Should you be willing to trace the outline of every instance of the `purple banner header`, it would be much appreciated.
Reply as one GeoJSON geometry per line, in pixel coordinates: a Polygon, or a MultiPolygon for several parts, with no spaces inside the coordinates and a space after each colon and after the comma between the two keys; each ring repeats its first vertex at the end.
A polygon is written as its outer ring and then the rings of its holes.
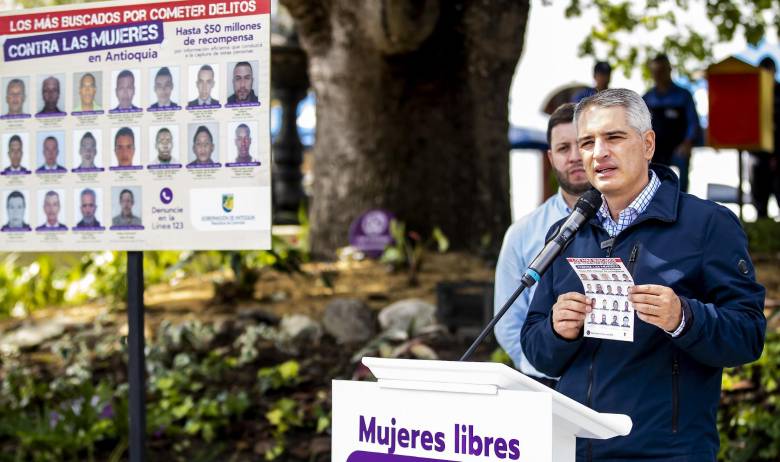
{"type": "Polygon", "coordinates": [[[150,21],[152,22],[139,23],[40,35],[28,36],[7,39],[3,45],[4,58],[6,62],[41,58],[62,55],[91,52],[110,49],[149,45],[162,43],[164,37],[162,21],[150,21]]]}

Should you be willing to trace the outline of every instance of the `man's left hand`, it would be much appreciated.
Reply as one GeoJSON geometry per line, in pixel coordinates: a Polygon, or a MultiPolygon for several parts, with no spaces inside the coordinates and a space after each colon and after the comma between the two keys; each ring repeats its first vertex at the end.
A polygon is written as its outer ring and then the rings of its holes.
{"type": "Polygon", "coordinates": [[[663,329],[668,332],[673,332],[678,328],[682,319],[682,309],[680,299],[671,288],[659,285],[647,284],[649,285],[637,285],[629,288],[629,299],[633,304],[639,318],[647,323],[655,325],[663,329]]]}

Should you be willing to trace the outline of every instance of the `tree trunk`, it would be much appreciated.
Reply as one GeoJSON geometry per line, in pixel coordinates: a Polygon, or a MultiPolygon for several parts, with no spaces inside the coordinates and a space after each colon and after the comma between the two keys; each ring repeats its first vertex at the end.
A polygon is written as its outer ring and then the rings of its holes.
{"type": "Polygon", "coordinates": [[[372,208],[386,208],[407,224],[407,229],[427,234],[434,226],[440,226],[455,248],[476,248],[487,235],[496,245],[509,223],[508,152],[508,94],[514,69],[522,49],[529,4],[527,0],[282,0],[296,21],[301,44],[309,57],[309,75],[317,97],[317,136],[314,151],[314,187],[310,221],[312,252],[318,256],[332,256],[336,248],[347,244],[348,226],[360,213],[372,208]]]}

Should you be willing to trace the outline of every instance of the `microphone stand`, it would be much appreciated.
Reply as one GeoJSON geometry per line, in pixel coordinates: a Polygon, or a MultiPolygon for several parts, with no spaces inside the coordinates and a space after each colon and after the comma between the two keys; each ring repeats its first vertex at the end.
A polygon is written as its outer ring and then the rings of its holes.
{"type": "Polygon", "coordinates": [[[496,324],[506,313],[514,302],[524,290],[530,287],[537,282],[527,274],[522,277],[521,284],[503,306],[499,312],[495,315],[458,361],[462,362],[468,360],[485,338],[493,329],[496,324]]]}

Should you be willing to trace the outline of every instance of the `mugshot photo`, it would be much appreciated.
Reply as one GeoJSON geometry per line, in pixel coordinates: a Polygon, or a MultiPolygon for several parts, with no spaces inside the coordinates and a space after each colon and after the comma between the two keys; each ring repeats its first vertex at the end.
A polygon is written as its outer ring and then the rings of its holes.
{"type": "Polygon", "coordinates": [[[218,139],[219,129],[219,124],[212,122],[207,123],[201,123],[189,124],[187,136],[188,144],[188,168],[207,167],[216,167],[220,166],[220,162],[218,147],[219,143],[218,139]]]}
{"type": "Polygon", "coordinates": [[[233,122],[228,125],[228,155],[229,161],[228,165],[260,165],[258,153],[257,152],[258,146],[254,139],[255,130],[253,130],[254,123],[248,122],[233,122]]]}
{"type": "Polygon", "coordinates": [[[37,133],[36,145],[37,151],[36,173],[64,173],[66,170],[66,156],[65,131],[44,131],[37,133]]]}
{"type": "Polygon", "coordinates": [[[65,223],[65,213],[66,207],[64,189],[49,189],[45,188],[38,191],[36,204],[38,204],[38,225],[35,231],[64,231],[68,229],[65,223]]]}
{"type": "Polygon", "coordinates": [[[188,69],[189,80],[188,87],[188,98],[187,109],[208,109],[220,107],[220,102],[217,98],[220,89],[218,75],[218,71],[219,67],[215,64],[204,64],[200,65],[191,65],[188,69]]]}
{"type": "Polygon", "coordinates": [[[143,229],[142,216],[142,195],[140,186],[116,186],[111,188],[111,229],[143,229]]]}
{"type": "Polygon", "coordinates": [[[149,109],[154,111],[173,110],[177,110],[181,108],[180,101],[180,71],[178,66],[164,66],[162,67],[154,67],[149,70],[149,93],[151,102],[149,109]]]}
{"type": "Polygon", "coordinates": [[[29,198],[29,192],[26,190],[4,190],[2,196],[2,201],[4,205],[1,231],[6,232],[10,232],[31,231],[30,221],[29,198]]]}
{"type": "Polygon", "coordinates": [[[98,129],[84,130],[86,129],[73,130],[71,153],[73,153],[73,162],[72,160],[73,171],[80,172],[99,171],[103,171],[102,146],[103,148],[102,130],[98,129]]]}
{"type": "Polygon", "coordinates": [[[136,69],[113,70],[111,76],[112,88],[110,100],[110,113],[114,113],[137,112],[141,111],[140,105],[140,71],[136,69]]]}
{"type": "Polygon", "coordinates": [[[96,188],[88,187],[79,189],[73,190],[73,216],[76,223],[73,227],[74,230],[97,230],[104,229],[102,224],[103,220],[104,201],[102,188],[96,188]]]}
{"type": "Polygon", "coordinates": [[[62,90],[65,83],[65,74],[43,74],[38,76],[40,96],[37,106],[36,116],[41,117],[53,117],[66,115],[65,110],[65,96],[62,90]]]}
{"type": "Polygon", "coordinates": [[[179,154],[180,148],[180,133],[178,125],[169,124],[171,125],[160,125],[148,127],[148,133],[147,137],[148,143],[147,148],[149,165],[160,165],[181,166],[181,159],[179,154]]]}
{"type": "Polygon", "coordinates": [[[140,168],[141,162],[140,153],[137,152],[141,142],[140,131],[140,127],[115,127],[111,129],[110,145],[111,143],[110,166],[111,170],[122,170],[124,169],[131,170],[140,168]]]}
{"type": "Polygon", "coordinates": [[[20,76],[16,77],[6,77],[2,79],[2,87],[5,91],[2,107],[2,118],[24,118],[30,116],[29,101],[30,77],[26,76],[20,76]]]}
{"type": "Polygon", "coordinates": [[[101,112],[103,109],[102,93],[103,83],[101,71],[92,71],[90,72],[79,72],[74,74],[73,79],[73,93],[72,95],[73,105],[72,114],[101,112]]]}
{"type": "Polygon", "coordinates": [[[259,105],[258,94],[258,80],[255,75],[259,65],[259,61],[241,61],[239,62],[228,63],[226,71],[227,93],[227,107],[234,106],[254,106],[259,105]]]}
{"type": "Polygon", "coordinates": [[[28,174],[32,171],[29,137],[29,133],[25,132],[17,133],[3,133],[1,139],[1,144],[3,151],[0,157],[0,169],[3,175],[28,174]]]}

